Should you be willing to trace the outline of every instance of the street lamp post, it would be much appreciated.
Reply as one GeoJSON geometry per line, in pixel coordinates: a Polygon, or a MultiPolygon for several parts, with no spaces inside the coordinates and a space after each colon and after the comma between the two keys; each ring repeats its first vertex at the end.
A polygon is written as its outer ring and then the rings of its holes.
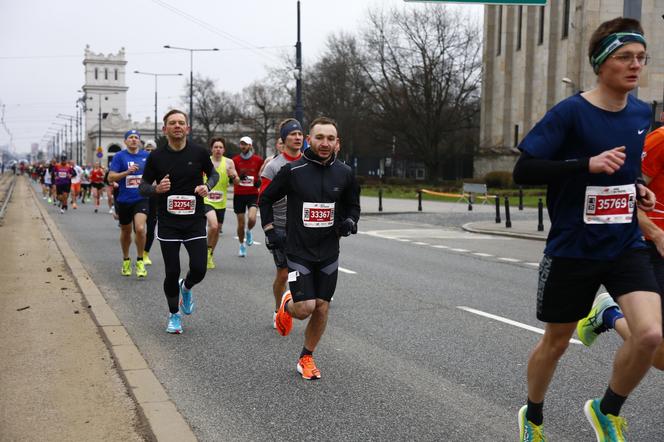
{"type": "MultiPolygon", "coordinates": [[[[89,93],[92,95],[97,96],[98,100],[98,147],[101,147],[102,143],[102,125],[101,98],[104,94],[104,99],[108,101],[108,95],[115,95],[119,93],[113,92],[111,93],[89,93]]],[[[87,99],[92,100],[94,97],[87,97],[87,99]]]]}
{"type": "Polygon", "coordinates": [[[183,73],[156,73],[146,72],[135,70],[134,72],[135,74],[150,75],[154,76],[155,87],[154,100],[154,141],[157,142],[158,130],[158,76],[183,76],[183,73]]]}
{"type": "Polygon", "coordinates": [[[191,140],[193,136],[193,120],[194,116],[193,109],[193,52],[214,51],[218,51],[218,48],[193,48],[177,47],[169,45],[164,45],[163,47],[168,49],[183,50],[190,52],[190,83],[189,106],[189,124],[192,129],[189,135],[189,139],[191,140]]]}
{"type": "Polygon", "coordinates": [[[298,0],[297,5],[297,31],[296,54],[296,94],[295,117],[301,124],[304,124],[303,119],[302,89],[302,47],[300,37],[300,1],[298,0]]]}
{"type": "MultiPolygon", "coordinates": [[[[65,119],[69,121],[69,130],[70,140],[69,159],[73,159],[74,155],[73,154],[73,145],[72,147],[73,141],[72,128],[74,120],[78,121],[77,117],[70,115],[63,114],[59,114],[55,117],[65,119]]],[[[76,134],[76,162],[80,165],[80,159],[78,155],[78,128],[76,134]]]]}

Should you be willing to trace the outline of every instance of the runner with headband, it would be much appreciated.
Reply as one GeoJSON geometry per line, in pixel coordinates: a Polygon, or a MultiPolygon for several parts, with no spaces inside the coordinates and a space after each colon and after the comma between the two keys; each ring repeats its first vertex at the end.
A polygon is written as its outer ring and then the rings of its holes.
{"type": "Polygon", "coordinates": [[[527,378],[528,391],[527,402],[518,412],[519,436],[521,441],[543,441],[543,401],[559,361],[566,349],[579,321],[588,314],[600,285],[604,285],[625,311],[632,333],[615,355],[612,375],[604,396],[585,402],[584,412],[599,441],[622,441],[626,424],[620,413],[622,405],[650,368],[654,353],[662,341],[661,303],[659,289],[635,214],[637,206],[645,211],[652,210],[655,200],[653,193],[637,181],[640,175],[643,144],[650,122],[650,106],[629,94],[638,84],[639,76],[648,59],[643,29],[637,20],[620,17],[601,24],[590,37],[589,59],[597,78],[596,87],[563,100],[548,111],[518,146],[522,153],[514,169],[515,184],[547,184],[547,206],[551,220],[551,226],[539,271],[537,299],[537,318],[546,323],[544,334],[533,350],[528,361],[527,378]]]}

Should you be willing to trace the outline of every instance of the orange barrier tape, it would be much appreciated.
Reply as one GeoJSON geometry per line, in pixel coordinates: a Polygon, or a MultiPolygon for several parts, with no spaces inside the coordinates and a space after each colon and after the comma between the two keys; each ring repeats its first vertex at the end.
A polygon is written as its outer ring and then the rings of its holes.
{"type": "MultiPolygon", "coordinates": [[[[457,194],[451,193],[437,192],[425,189],[420,189],[421,193],[437,196],[451,197],[458,198],[466,198],[470,194],[457,194]]],[[[474,194],[474,198],[480,198],[484,199],[493,198],[497,198],[497,195],[482,195],[474,194]]]]}

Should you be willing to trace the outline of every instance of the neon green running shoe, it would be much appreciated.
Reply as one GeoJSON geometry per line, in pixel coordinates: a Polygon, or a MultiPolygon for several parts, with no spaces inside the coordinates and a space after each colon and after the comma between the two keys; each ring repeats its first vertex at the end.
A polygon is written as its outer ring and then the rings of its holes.
{"type": "Polygon", "coordinates": [[[518,413],[519,435],[519,442],[546,442],[546,438],[544,437],[542,425],[537,425],[526,419],[527,404],[521,407],[518,413]]]}
{"type": "Polygon", "coordinates": [[[151,266],[152,264],[152,262],[149,256],[149,253],[145,251],[143,253],[143,261],[145,266],[151,266]]]}
{"type": "Polygon", "coordinates": [[[600,293],[595,299],[592,307],[588,315],[577,323],[577,334],[582,343],[586,346],[591,346],[594,342],[599,334],[600,334],[608,329],[603,323],[603,315],[606,310],[613,307],[619,308],[617,304],[608,293],[600,293]]]}
{"type": "Polygon", "coordinates": [[[216,268],[216,267],[211,249],[208,249],[207,254],[207,269],[212,269],[216,268]]]}
{"type": "Polygon", "coordinates": [[[136,263],[136,275],[138,278],[142,278],[146,277],[148,273],[145,267],[145,263],[141,260],[137,260],[136,263]]]}
{"type": "Polygon", "coordinates": [[[130,276],[132,275],[132,271],[131,260],[127,259],[128,260],[123,260],[121,272],[122,276],[130,276]]]}
{"type": "Polygon", "coordinates": [[[585,415],[595,432],[598,442],[625,442],[623,431],[627,429],[627,423],[625,419],[619,416],[615,416],[610,414],[605,415],[600,411],[600,399],[589,400],[585,403],[584,410],[585,415]]]}

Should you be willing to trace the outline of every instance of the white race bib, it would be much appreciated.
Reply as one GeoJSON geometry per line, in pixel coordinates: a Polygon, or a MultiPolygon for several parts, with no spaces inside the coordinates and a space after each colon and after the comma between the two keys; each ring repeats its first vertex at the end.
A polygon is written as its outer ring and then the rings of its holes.
{"type": "Polygon", "coordinates": [[[318,203],[304,202],[302,215],[303,225],[306,227],[318,228],[331,227],[334,223],[334,219],[335,203],[318,203]]]}
{"type": "Polygon", "coordinates": [[[58,173],[58,177],[61,178],[66,178],[68,177],[68,173],[65,171],[59,171],[58,173]]]}
{"type": "Polygon", "coordinates": [[[138,188],[142,177],[142,175],[128,175],[126,178],[126,188],[138,188]]]}
{"type": "Polygon", "coordinates": [[[239,182],[240,187],[241,186],[248,187],[253,187],[254,185],[254,176],[246,176],[244,179],[239,182]]]}
{"type": "Polygon", "coordinates": [[[167,197],[167,211],[172,214],[177,215],[190,215],[195,213],[196,205],[196,197],[192,195],[171,195],[167,197]]]}
{"type": "Polygon", "coordinates": [[[218,190],[211,190],[213,191],[209,191],[207,198],[209,201],[218,202],[216,201],[221,201],[223,198],[223,192],[218,190]]]}
{"type": "Polygon", "coordinates": [[[588,186],[586,190],[583,219],[586,224],[613,224],[630,223],[632,222],[636,199],[636,188],[634,184],[618,186],[588,186]]]}

